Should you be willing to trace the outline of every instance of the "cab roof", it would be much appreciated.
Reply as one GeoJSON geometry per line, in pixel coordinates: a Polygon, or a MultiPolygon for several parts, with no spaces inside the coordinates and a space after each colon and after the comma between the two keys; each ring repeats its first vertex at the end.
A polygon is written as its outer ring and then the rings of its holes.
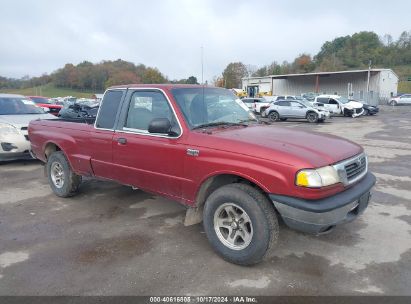
{"type": "Polygon", "coordinates": [[[139,88],[151,88],[164,89],[185,88],[203,88],[201,87],[210,88],[217,88],[213,86],[207,86],[191,84],[125,84],[127,85],[123,85],[113,86],[106,89],[118,89],[139,88]]]}

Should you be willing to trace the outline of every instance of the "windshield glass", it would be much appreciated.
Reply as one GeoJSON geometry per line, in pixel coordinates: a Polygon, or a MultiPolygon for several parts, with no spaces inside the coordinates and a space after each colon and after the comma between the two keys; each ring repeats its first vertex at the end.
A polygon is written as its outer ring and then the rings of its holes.
{"type": "Polygon", "coordinates": [[[45,114],[45,111],[41,108],[36,106],[31,100],[27,100],[22,98],[4,98],[0,97],[0,115],[12,115],[35,114],[45,114]]]}
{"type": "Polygon", "coordinates": [[[31,100],[36,103],[47,104],[51,104],[51,103],[47,98],[43,97],[30,97],[31,100]]]}
{"type": "Polygon", "coordinates": [[[217,88],[179,88],[171,90],[174,97],[183,114],[188,125],[193,128],[215,123],[230,124],[242,123],[250,121],[257,121],[254,115],[249,111],[248,107],[229,90],[217,88]]]}
{"type": "Polygon", "coordinates": [[[337,100],[341,103],[343,103],[344,104],[349,102],[349,100],[347,98],[343,97],[339,97],[337,100]]]}

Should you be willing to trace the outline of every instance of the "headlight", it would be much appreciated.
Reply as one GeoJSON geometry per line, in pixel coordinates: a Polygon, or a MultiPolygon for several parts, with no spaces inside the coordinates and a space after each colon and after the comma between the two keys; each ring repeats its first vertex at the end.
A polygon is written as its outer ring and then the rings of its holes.
{"type": "Polygon", "coordinates": [[[3,134],[19,134],[18,130],[13,126],[9,124],[4,123],[0,123],[0,135],[3,134]]]}
{"type": "Polygon", "coordinates": [[[296,185],[304,187],[317,188],[332,185],[340,182],[339,176],[337,172],[334,168],[330,166],[320,168],[316,169],[305,169],[298,172],[296,176],[296,185]]]}

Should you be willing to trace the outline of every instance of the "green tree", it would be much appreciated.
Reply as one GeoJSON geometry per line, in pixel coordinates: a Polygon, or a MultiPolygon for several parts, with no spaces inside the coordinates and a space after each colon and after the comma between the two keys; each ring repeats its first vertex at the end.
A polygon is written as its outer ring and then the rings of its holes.
{"type": "Polygon", "coordinates": [[[239,62],[231,62],[233,63],[229,63],[223,72],[223,76],[225,84],[225,88],[237,88],[241,87],[241,80],[242,78],[247,76],[248,74],[246,66],[243,63],[239,62]]]}

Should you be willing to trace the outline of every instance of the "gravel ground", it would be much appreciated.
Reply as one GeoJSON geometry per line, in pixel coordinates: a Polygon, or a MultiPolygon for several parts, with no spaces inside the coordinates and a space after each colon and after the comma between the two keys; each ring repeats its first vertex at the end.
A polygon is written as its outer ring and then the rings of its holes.
{"type": "Polygon", "coordinates": [[[242,267],[225,262],[213,252],[207,241],[201,225],[186,227],[182,224],[185,212],[183,207],[172,201],[110,182],[87,180],[82,184],[80,194],[66,200],[53,195],[44,176],[42,164],[36,161],[16,161],[0,165],[0,295],[240,295],[411,295],[411,107],[382,107],[380,114],[374,117],[336,118],[318,125],[296,120],[272,124],[295,128],[308,129],[342,136],[363,145],[369,156],[370,168],[378,178],[370,205],[364,214],[354,222],[338,227],[328,235],[316,236],[299,233],[282,226],[278,245],[271,257],[255,267],[242,267]]]}

